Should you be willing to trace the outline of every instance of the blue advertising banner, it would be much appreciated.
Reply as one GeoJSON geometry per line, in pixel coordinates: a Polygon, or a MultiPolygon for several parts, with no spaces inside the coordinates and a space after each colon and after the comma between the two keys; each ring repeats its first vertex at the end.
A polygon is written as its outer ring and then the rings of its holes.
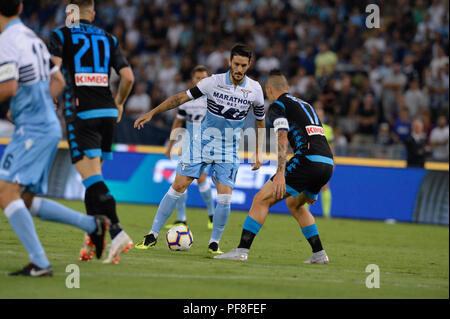
{"type": "MultiPolygon", "coordinates": [[[[379,220],[392,219],[403,222],[416,222],[448,225],[449,218],[448,209],[449,178],[448,171],[436,171],[412,168],[400,168],[337,164],[329,184],[332,196],[331,217],[379,220]]],[[[158,205],[175,178],[177,161],[168,159],[160,153],[114,152],[114,160],[105,162],[103,171],[106,182],[118,202],[158,205]]],[[[266,163],[257,171],[252,171],[250,163],[244,162],[240,166],[236,179],[236,185],[232,197],[232,209],[246,211],[250,209],[253,198],[276,170],[276,166],[266,163]]],[[[69,199],[82,199],[84,195],[84,188],[78,175],[69,179],[74,173],[67,150],[60,149],[49,177],[49,195],[69,199]]],[[[188,190],[188,206],[203,208],[205,205],[199,193],[196,181],[188,190]]],[[[279,213],[290,214],[284,200],[270,209],[271,213],[279,213]]],[[[319,200],[309,208],[315,216],[322,216],[321,194],[319,200]]],[[[6,147],[0,144],[0,157],[6,147]]],[[[213,196],[217,196],[212,180],[213,196]]]]}
{"type": "MultiPolygon", "coordinates": [[[[394,219],[398,221],[410,222],[414,211],[415,201],[422,181],[427,171],[423,169],[413,169],[336,165],[334,173],[329,185],[332,193],[332,203],[331,214],[335,217],[384,220],[389,219],[394,219]]],[[[106,162],[104,168],[104,175],[110,188],[118,201],[148,204],[158,204],[174,180],[177,162],[167,159],[162,154],[116,153],[114,161],[106,162]]],[[[232,209],[249,211],[254,196],[274,173],[277,167],[266,164],[257,171],[252,171],[249,163],[242,163],[237,174],[236,183],[232,199],[232,209]]],[[[195,183],[188,190],[188,205],[194,207],[205,207],[195,183]]],[[[284,201],[272,207],[271,212],[290,214],[284,201]]],[[[320,195],[319,200],[310,207],[311,212],[318,217],[322,215],[320,195]]]]}

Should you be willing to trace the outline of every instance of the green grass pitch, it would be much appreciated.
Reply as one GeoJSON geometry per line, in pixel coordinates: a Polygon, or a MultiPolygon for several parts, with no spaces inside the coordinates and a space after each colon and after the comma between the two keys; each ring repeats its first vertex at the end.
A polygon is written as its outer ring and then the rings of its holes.
{"type": "MultiPolygon", "coordinates": [[[[119,265],[105,265],[97,260],[86,263],[77,260],[82,241],[82,231],[69,226],[35,220],[37,231],[56,274],[51,278],[7,278],[6,273],[22,268],[28,261],[27,254],[12,230],[4,215],[0,213],[0,298],[159,298],[163,299],[220,298],[273,298],[277,299],[330,298],[449,298],[449,227],[398,223],[391,225],[380,222],[317,218],[316,221],[323,244],[330,258],[330,265],[307,265],[302,262],[310,257],[311,251],[296,222],[291,216],[271,214],[255,240],[247,262],[236,262],[211,259],[206,251],[210,233],[207,227],[207,215],[204,209],[188,209],[187,216],[194,238],[194,244],[188,252],[173,252],[168,249],[165,240],[165,230],[161,234],[157,246],[148,250],[132,250],[123,256],[119,265]],[[80,288],[67,289],[65,282],[68,275],[65,271],[68,264],[77,264],[80,268],[80,288]],[[365,271],[367,264],[378,264],[380,271],[380,288],[368,289],[365,284],[368,275],[365,271]]],[[[122,225],[136,243],[148,232],[156,211],[156,206],[118,204],[118,210],[122,225]]],[[[233,211],[221,240],[221,249],[227,251],[237,246],[246,213],[233,211]]],[[[74,201],[60,202],[80,211],[84,211],[83,203],[74,201]]],[[[168,221],[175,220],[175,213],[168,221]]]]}

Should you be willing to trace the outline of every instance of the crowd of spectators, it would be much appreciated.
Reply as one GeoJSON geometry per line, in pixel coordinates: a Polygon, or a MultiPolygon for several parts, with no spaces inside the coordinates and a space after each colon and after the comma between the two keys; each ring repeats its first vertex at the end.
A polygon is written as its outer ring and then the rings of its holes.
{"type": "MultiPolygon", "coordinates": [[[[327,121],[335,130],[336,151],[338,155],[365,155],[383,157],[406,157],[404,144],[413,135],[412,122],[420,122],[429,153],[436,160],[448,160],[449,59],[448,55],[449,23],[448,1],[442,0],[350,1],[334,0],[106,0],[96,2],[96,23],[117,37],[135,73],[136,83],[133,93],[126,106],[124,123],[118,131],[118,140],[122,142],[153,144],[163,144],[168,137],[175,112],[169,112],[158,117],[153,126],[161,131],[162,138],[131,141],[124,140],[119,134],[132,130],[130,123],[132,119],[156,106],[166,98],[190,87],[190,70],[199,63],[207,66],[213,74],[228,70],[229,49],[237,42],[249,43],[255,54],[249,76],[263,83],[269,71],[278,67],[288,78],[292,94],[324,109],[327,121]],[[370,2],[380,6],[380,28],[367,29],[365,8],[370,2]],[[433,140],[433,130],[441,130],[446,128],[447,134],[436,144],[433,140]],[[403,150],[399,153],[385,151],[390,148],[403,150]]],[[[64,23],[66,1],[25,1],[24,22],[47,40],[54,28],[64,23]]]]}

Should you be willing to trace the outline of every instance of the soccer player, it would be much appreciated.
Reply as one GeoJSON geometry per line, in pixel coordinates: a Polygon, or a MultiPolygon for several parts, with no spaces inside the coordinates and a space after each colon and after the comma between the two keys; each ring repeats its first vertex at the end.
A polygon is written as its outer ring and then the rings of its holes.
{"type": "MultiPolygon", "coordinates": [[[[237,44],[231,50],[229,62],[230,68],[228,72],[214,75],[204,79],[188,91],[180,93],[169,98],[153,110],[137,119],[134,126],[139,129],[156,115],[179,106],[191,100],[198,99],[205,95],[207,99],[207,112],[201,126],[194,127],[192,152],[195,158],[188,162],[181,162],[174,182],[169,190],[160,203],[151,230],[136,247],[140,249],[147,249],[155,245],[161,228],[173,211],[177,201],[183,194],[194,179],[199,178],[205,167],[211,165],[217,189],[217,205],[214,213],[212,233],[208,247],[208,251],[213,254],[220,254],[219,243],[229,217],[232,191],[239,166],[239,159],[237,154],[240,136],[247,114],[252,106],[255,116],[256,139],[259,143],[258,130],[265,127],[264,98],[260,84],[245,75],[250,66],[252,57],[252,51],[247,45],[237,44]]],[[[259,150],[257,142],[256,155],[252,162],[253,170],[260,169],[261,163],[258,154],[259,150]]]]}
{"type": "MultiPolygon", "coordinates": [[[[116,211],[116,203],[112,194],[104,182],[102,174],[102,167],[103,161],[113,159],[111,150],[115,125],[121,118],[124,104],[132,88],[134,81],[134,75],[122,52],[117,39],[103,30],[91,24],[95,17],[94,0],[71,0],[70,4],[79,6],[79,21],[69,12],[68,20],[72,19],[73,26],[67,26],[54,30],[51,35],[49,49],[55,64],[62,67],[68,85],[65,92],[65,107],[64,111],[72,162],[80,173],[86,190],[84,201],[88,215],[105,214],[111,221],[111,226],[109,230],[111,238],[111,244],[108,256],[103,263],[117,263],[120,258],[120,254],[132,247],[132,240],[121,227],[116,211]],[[112,67],[121,78],[117,95],[114,100],[110,89],[109,78],[112,67]]],[[[80,252],[80,260],[86,260],[92,258],[92,246],[91,239],[86,233],[83,247],[80,252]]]]}
{"type": "Polygon", "coordinates": [[[320,121],[312,106],[306,102],[288,94],[289,88],[286,78],[278,71],[272,71],[266,82],[266,95],[272,103],[269,109],[269,118],[272,122],[278,137],[278,158],[277,172],[263,187],[255,196],[249,214],[244,222],[241,238],[238,248],[220,256],[216,256],[213,258],[236,260],[247,260],[250,247],[255,237],[264,223],[270,208],[284,198],[291,213],[300,225],[302,231],[312,248],[312,257],[305,263],[316,263],[325,264],[329,262],[328,256],[322,246],[313,215],[304,207],[305,203],[313,204],[317,199],[319,191],[329,180],[333,171],[333,157],[320,121]],[[286,154],[289,143],[295,153],[291,160],[286,163],[286,154]]]}
{"type": "MultiPolygon", "coordinates": [[[[181,128],[185,122],[188,134],[184,139],[182,149],[185,155],[185,161],[189,161],[191,156],[193,156],[191,145],[193,141],[190,139],[193,135],[193,129],[194,123],[201,123],[205,116],[207,107],[206,96],[201,97],[203,98],[196,99],[183,104],[179,107],[177,115],[172,126],[172,133],[176,132],[176,129],[181,128]]],[[[210,166],[205,166],[205,169],[197,180],[200,193],[207,207],[208,215],[209,219],[208,224],[208,229],[212,229],[213,225],[214,205],[214,201],[212,197],[212,193],[210,184],[207,178],[210,166]]],[[[186,218],[186,211],[187,191],[177,200],[176,207],[178,217],[174,224],[165,225],[167,229],[179,224],[187,225],[186,218]]],[[[207,68],[200,65],[194,68],[191,73],[191,80],[194,86],[203,79],[209,76],[207,68]]],[[[171,138],[165,155],[170,158],[175,139],[171,138]]]]}
{"type": "Polygon", "coordinates": [[[79,213],[50,200],[35,197],[35,193],[45,194],[47,190],[47,178],[61,138],[61,128],[52,102],[61,92],[64,86],[64,79],[58,67],[52,66],[48,49],[32,30],[23,25],[19,17],[23,7],[21,0],[0,0],[0,93],[0,103],[10,99],[10,110],[15,129],[12,139],[6,148],[0,163],[0,205],[15,232],[30,256],[30,263],[22,269],[9,275],[35,277],[52,276],[53,271],[37,235],[31,215],[36,216],[44,220],[62,223],[79,227],[90,235],[95,244],[97,257],[100,258],[104,247],[104,237],[110,220],[103,216],[89,216],[79,213]]]}

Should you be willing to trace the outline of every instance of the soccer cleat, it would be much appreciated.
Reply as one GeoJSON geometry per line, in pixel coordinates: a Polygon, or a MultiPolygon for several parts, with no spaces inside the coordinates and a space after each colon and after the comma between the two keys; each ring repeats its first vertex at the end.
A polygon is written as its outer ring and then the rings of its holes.
{"type": "Polygon", "coordinates": [[[105,264],[118,264],[120,260],[120,253],[125,253],[129,251],[132,247],[133,246],[133,242],[131,238],[122,230],[111,242],[108,257],[102,262],[105,264]]]}
{"type": "Polygon", "coordinates": [[[79,260],[84,261],[89,261],[94,257],[95,253],[95,246],[87,233],[85,233],[84,241],[84,245],[80,251],[79,256],[79,260]]]}
{"type": "Polygon", "coordinates": [[[145,238],[142,241],[135,245],[135,248],[138,249],[148,249],[156,245],[157,241],[157,240],[153,234],[149,234],[143,237],[145,238]]]}
{"type": "Polygon", "coordinates": [[[41,268],[37,266],[33,263],[30,263],[22,269],[18,271],[14,272],[8,274],[8,276],[20,276],[39,277],[49,277],[53,276],[53,270],[51,266],[47,268],[41,268]]]}
{"type": "Polygon", "coordinates": [[[312,254],[312,255],[309,259],[304,262],[304,263],[309,264],[327,264],[329,263],[329,259],[324,249],[320,251],[312,254]]]}
{"type": "Polygon", "coordinates": [[[218,246],[218,243],[216,242],[211,242],[208,247],[208,252],[214,255],[224,254],[222,253],[224,252],[220,250],[218,246]]]}
{"type": "Polygon", "coordinates": [[[90,240],[91,238],[92,243],[95,247],[95,254],[97,258],[98,259],[102,258],[101,257],[106,244],[105,240],[105,236],[109,228],[110,222],[108,218],[106,216],[102,215],[96,215],[94,216],[97,227],[97,228],[94,232],[89,234],[90,240]]]}
{"type": "Polygon", "coordinates": [[[236,260],[241,261],[245,261],[248,259],[248,255],[249,249],[243,248],[236,248],[227,253],[213,257],[216,259],[236,260]]]}
{"type": "Polygon", "coordinates": [[[166,229],[170,229],[175,226],[180,225],[184,225],[188,226],[187,225],[186,221],[180,221],[178,220],[176,221],[172,224],[168,224],[163,227],[166,229]]]}

